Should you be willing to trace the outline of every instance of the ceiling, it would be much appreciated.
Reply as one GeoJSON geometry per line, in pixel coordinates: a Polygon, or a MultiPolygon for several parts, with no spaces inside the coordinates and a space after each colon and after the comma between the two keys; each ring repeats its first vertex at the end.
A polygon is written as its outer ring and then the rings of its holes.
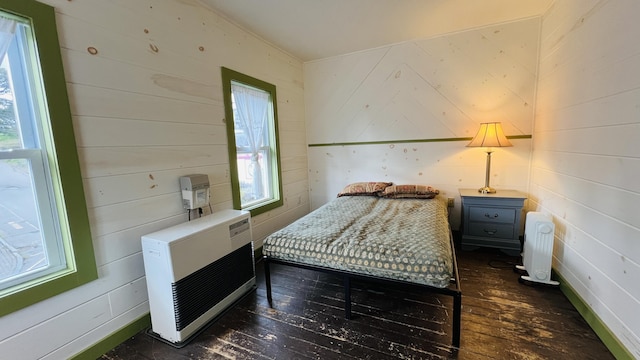
{"type": "Polygon", "coordinates": [[[229,20],[259,36],[270,43],[305,62],[413,40],[541,15],[547,10],[554,0],[347,0],[197,0],[202,4],[212,9],[229,20]]]}

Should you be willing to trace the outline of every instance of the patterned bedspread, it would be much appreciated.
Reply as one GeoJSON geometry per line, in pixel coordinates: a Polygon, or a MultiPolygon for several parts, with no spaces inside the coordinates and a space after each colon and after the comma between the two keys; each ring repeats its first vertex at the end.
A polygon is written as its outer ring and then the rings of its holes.
{"type": "Polygon", "coordinates": [[[264,240],[263,254],[271,258],[369,275],[418,283],[441,288],[447,287],[454,271],[446,204],[442,198],[428,199],[388,199],[371,196],[346,196],[337,198],[288,226],[274,233],[264,240]]]}

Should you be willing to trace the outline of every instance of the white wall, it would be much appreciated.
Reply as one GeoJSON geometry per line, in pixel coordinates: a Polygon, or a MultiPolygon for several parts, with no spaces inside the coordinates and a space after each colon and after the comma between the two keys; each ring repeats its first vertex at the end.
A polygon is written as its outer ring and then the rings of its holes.
{"type": "MultiPolygon", "coordinates": [[[[396,183],[420,183],[435,186],[447,197],[456,197],[459,205],[458,188],[478,188],[484,185],[486,153],[481,148],[465,148],[467,141],[397,143],[404,140],[473,137],[481,122],[501,121],[507,135],[530,135],[532,130],[540,25],[537,17],[369,50],[304,64],[306,117],[309,144],[329,144],[337,142],[364,142],[381,141],[390,143],[349,146],[313,146],[309,148],[309,159],[311,207],[316,208],[335,196],[347,183],[358,181],[392,181],[396,183]]],[[[514,147],[497,149],[493,155],[491,185],[497,188],[526,189],[529,179],[530,139],[513,140],[514,147]]],[[[456,216],[452,221],[455,228],[460,217],[456,216]]]]}
{"type": "Polygon", "coordinates": [[[255,238],[259,247],[263,237],[309,211],[302,63],[235,26],[192,0],[173,1],[87,0],[79,1],[43,0],[55,8],[66,76],[100,279],[81,287],[0,318],[0,357],[4,359],[65,358],[79,352],[148,312],[140,236],[187,220],[179,192],[178,176],[194,173],[208,173],[212,186],[213,211],[232,207],[220,68],[225,66],[275,84],[277,88],[285,206],[253,218],[255,238]],[[90,46],[97,50],[96,56],[89,53],[90,46]]]}
{"type": "Polygon", "coordinates": [[[640,225],[638,206],[640,198],[640,44],[637,40],[640,27],[637,17],[640,12],[640,2],[633,0],[599,1],[593,0],[558,0],[543,18],[541,55],[533,145],[532,178],[530,189],[530,208],[551,214],[557,227],[554,266],[633,355],[640,359],[640,225]]]}

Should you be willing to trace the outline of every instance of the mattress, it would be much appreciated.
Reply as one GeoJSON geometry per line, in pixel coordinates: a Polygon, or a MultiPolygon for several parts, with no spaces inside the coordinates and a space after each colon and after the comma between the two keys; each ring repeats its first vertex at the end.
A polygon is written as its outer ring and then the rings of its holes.
{"type": "Polygon", "coordinates": [[[439,197],[432,199],[391,199],[374,196],[344,196],[335,199],[286,227],[267,237],[264,241],[263,254],[271,259],[346,271],[389,279],[405,281],[441,288],[447,287],[453,275],[453,262],[446,202],[439,197]]]}

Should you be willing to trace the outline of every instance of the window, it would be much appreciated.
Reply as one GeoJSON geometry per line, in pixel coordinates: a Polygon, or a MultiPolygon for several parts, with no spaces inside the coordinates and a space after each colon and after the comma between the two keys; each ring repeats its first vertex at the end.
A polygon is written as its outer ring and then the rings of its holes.
{"type": "Polygon", "coordinates": [[[234,208],[248,210],[254,215],[270,210],[283,204],[278,139],[276,99],[276,89],[274,85],[262,81],[226,68],[222,68],[223,90],[231,173],[232,187],[234,208]]]}
{"type": "Polygon", "coordinates": [[[55,24],[54,8],[31,0],[7,0],[0,4],[0,316],[55,295],[97,278],[97,274],[80,171],[55,24]]]}

